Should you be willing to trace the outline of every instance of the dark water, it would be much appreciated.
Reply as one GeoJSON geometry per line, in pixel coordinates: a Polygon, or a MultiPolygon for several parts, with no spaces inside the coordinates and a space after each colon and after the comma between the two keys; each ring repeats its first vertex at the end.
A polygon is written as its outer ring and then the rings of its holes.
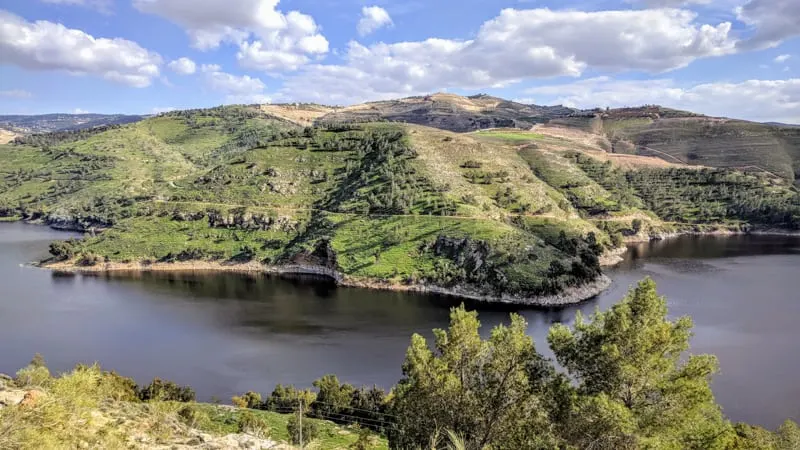
{"type": "MultiPolygon", "coordinates": [[[[214,275],[64,276],[20,265],[44,254],[49,241],[68,237],[65,233],[19,224],[0,224],[0,372],[11,373],[28,362],[35,352],[42,353],[53,370],[67,370],[77,362],[98,362],[144,383],[157,375],[193,386],[203,400],[215,395],[225,401],[233,394],[249,390],[270,391],[277,382],[306,386],[328,372],[352,383],[390,386],[399,379],[402,360],[412,332],[430,336],[430,329],[447,325],[448,307],[458,302],[447,298],[339,288],[318,280],[294,280],[226,274],[214,275]]],[[[788,417],[800,420],[800,237],[723,237],[686,238],[635,247],[624,264],[610,272],[615,284],[598,298],[581,305],[559,310],[520,309],[530,323],[530,331],[542,352],[549,355],[544,338],[551,323],[571,320],[578,309],[589,314],[597,307],[606,308],[620,298],[631,284],[649,274],[669,301],[671,316],[690,314],[696,323],[692,352],[717,354],[722,372],[714,379],[714,392],[730,418],[774,427],[788,417]]],[[[505,320],[510,309],[476,305],[485,328],[505,320]]]]}

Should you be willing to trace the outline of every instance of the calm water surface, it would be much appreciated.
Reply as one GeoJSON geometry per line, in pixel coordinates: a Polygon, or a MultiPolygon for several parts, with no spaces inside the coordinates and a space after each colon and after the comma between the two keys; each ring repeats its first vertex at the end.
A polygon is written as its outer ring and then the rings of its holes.
{"type": "MultiPolygon", "coordinates": [[[[387,388],[399,379],[401,363],[412,332],[430,336],[431,328],[447,326],[448,307],[459,302],[447,298],[339,288],[318,280],[222,275],[147,274],[135,276],[64,276],[22,265],[43,256],[50,240],[68,238],[68,234],[30,225],[0,223],[0,372],[11,373],[28,362],[36,351],[44,355],[52,369],[63,372],[78,362],[96,362],[144,383],[157,376],[192,385],[203,400],[214,396],[227,400],[231,395],[248,390],[269,392],[277,382],[306,386],[328,372],[355,384],[375,384],[387,388]]],[[[593,301],[560,310],[518,309],[530,321],[530,331],[542,353],[549,355],[545,339],[548,327],[555,322],[570,322],[578,309],[589,314],[597,307],[605,309],[622,297],[629,286],[645,276],[652,276],[667,297],[671,316],[690,314],[696,323],[692,352],[717,354],[722,372],[715,378],[713,388],[728,417],[773,427],[788,417],[800,420],[800,237],[730,237],[690,237],[635,247],[621,266],[609,272],[614,281],[613,287],[593,301]]],[[[510,309],[477,305],[485,329],[506,319],[510,309]]]]}

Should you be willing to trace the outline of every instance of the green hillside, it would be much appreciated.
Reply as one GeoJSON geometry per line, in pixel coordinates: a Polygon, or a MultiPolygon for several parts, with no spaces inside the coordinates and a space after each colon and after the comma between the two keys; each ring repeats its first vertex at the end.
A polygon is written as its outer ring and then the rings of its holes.
{"type": "Polygon", "coordinates": [[[465,294],[521,300],[557,294],[599,278],[599,259],[605,251],[621,244],[624,237],[684,229],[800,228],[800,200],[787,184],[769,175],[687,169],[625,169],[593,158],[587,146],[568,139],[512,130],[459,134],[422,126],[387,123],[330,123],[312,128],[267,113],[257,107],[233,106],[169,113],[130,125],[32,136],[0,148],[0,215],[5,220],[41,221],[55,227],[91,231],[88,239],[52,245],[53,262],[99,269],[124,265],[140,269],[151,265],[202,261],[219,265],[247,264],[251,267],[314,267],[336,274],[348,284],[445,289],[465,294]]]}
{"type": "Polygon", "coordinates": [[[687,112],[658,107],[616,109],[594,113],[584,113],[551,121],[552,125],[562,125],[596,133],[608,139],[608,151],[659,157],[671,162],[763,172],[768,172],[790,180],[800,180],[800,129],[796,127],[764,124],[731,119],[706,117],[687,112]]]}

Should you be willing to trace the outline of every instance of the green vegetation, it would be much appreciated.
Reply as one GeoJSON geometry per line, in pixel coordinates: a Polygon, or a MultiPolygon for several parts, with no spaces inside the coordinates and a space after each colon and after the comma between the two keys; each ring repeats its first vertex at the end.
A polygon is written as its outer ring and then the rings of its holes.
{"type": "MultiPolygon", "coordinates": [[[[252,438],[268,440],[269,445],[294,442],[292,432],[296,429],[297,415],[257,410],[249,410],[199,403],[184,395],[190,388],[177,388],[174,383],[157,379],[149,386],[138,388],[133,380],[103,370],[98,366],[78,365],[73,371],[53,377],[38,354],[30,365],[20,370],[11,382],[0,380],[0,389],[25,393],[25,399],[19,404],[0,408],[0,447],[6,449],[31,449],[86,448],[123,449],[153,446],[194,446],[205,442],[215,448],[228,448],[239,442],[252,442],[252,438]],[[241,434],[242,441],[226,439],[231,435],[241,434]],[[155,385],[160,394],[152,397],[155,385]],[[170,392],[180,394],[177,399],[170,392]]],[[[375,449],[387,448],[386,440],[365,428],[343,428],[330,421],[311,417],[303,419],[303,443],[326,449],[347,448],[361,441],[362,448],[375,449]]]]}
{"type": "Polygon", "coordinates": [[[627,296],[607,312],[597,312],[587,320],[578,315],[574,329],[560,324],[551,328],[548,341],[564,373],[537,352],[522,317],[513,314],[509,325],[496,326],[486,339],[481,337],[477,315],[462,308],[452,310],[449,330],[434,330],[435,344],[432,350],[423,337],[414,334],[403,367],[404,377],[394,389],[392,413],[398,418],[389,435],[391,448],[425,448],[434,436],[444,435],[444,429],[461,438],[466,448],[519,449],[523,448],[676,449],[734,449],[753,448],[792,449],[800,445],[800,428],[789,420],[775,433],[743,424],[732,425],[723,416],[711,393],[710,380],[717,367],[715,357],[706,355],[683,356],[688,349],[692,323],[688,317],[668,321],[665,299],[657,295],[654,281],[646,280],[633,287],[627,296]]]}
{"type": "Polygon", "coordinates": [[[709,387],[718,365],[715,356],[688,354],[693,322],[687,316],[669,320],[666,300],[657,294],[655,283],[647,278],[631,289],[623,299],[608,310],[585,318],[578,312],[574,326],[553,325],[547,339],[559,366],[539,353],[521,316],[512,313],[508,324],[496,326],[488,335],[481,333],[478,315],[462,307],[451,309],[449,330],[434,330],[433,348],[421,335],[413,334],[402,368],[403,377],[389,394],[378,388],[357,388],[329,374],[313,382],[313,390],[277,385],[269,396],[251,392],[232,398],[235,408],[196,403],[173,383],[157,380],[141,389],[133,381],[95,366],[78,366],[73,372],[54,378],[38,356],[10,382],[0,379],[5,388],[22,389],[28,393],[21,403],[0,409],[0,448],[127,448],[133,441],[166,445],[190,442],[202,435],[203,442],[239,433],[276,442],[301,443],[318,448],[396,449],[421,448],[507,449],[750,449],[793,450],[800,446],[800,428],[789,419],[775,431],[726,420],[709,387]],[[170,395],[150,395],[154,390],[170,395]]]}
{"type": "Polygon", "coordinates": [[[490,130],[488,131],[480,131],[479,133],[481,137],[493,138],[504,141],[515,142],[526,142],[540,140],[545,138],[544,135],[536,133],[511,130],[490,130]]]}
{"type": "Polygon", "coordinates": [[[553,294],[591,281],[599,275],[599,255],[622,244],[624,235],[639,235],[688,226],[740,228],[798,228],[798,196],[783,183],[770,177],[731,172],[678,169],[643,169],[624,171],[576,152],[583,144],[530,132],[501,129],[463,135],[423,127],[388,123],[337,123],[305,128],[245,105],[173,112],[128,125],[31,136],[0,148],[0,218],[43,222],[55,227],[88,231],[87,240],[53,244],[53,262],[100,268],[106,263],[153,264],[197,261],[278,265],[300,264],[323,266],[354,282],[432,285],[492,297],[504,295],[522,299],[553,294]],[[562,234],[578,245],[558,246],[562,234]]]}
{"type": "Polygon", "coordinates": [[[746,229],[755,226],[791,229],[800,229],[800,195],[785,184],[769,176],[721,169],[692,169],[682,168],[660,169],[649,168],[632,171],[623,171],[613,167],[609,162],[603,163],[578,153],[569,155],[591,177],[608,190],[621,202],[637,206],[642,204],[666,221],[694,224],[724,224],[746,229]]]}
{"type": "MultiPolygon", "coordinates": [[[[567,216],[547,193],[550,188],[535,177],[513,149],[498,147],[503,156],[486,162],[471,158],[460,139],[438,140],[437,146],[429,145],[437,131],[390,124],[334,124],[320,128],[303,128],[248,107],[222,107],[169,113],[127,126],[39,137],[1,149],[0,215],[93,232],[86,240],[55,244],[50,248],[54,260],[91,267],[109,263],[165,263],[202,260],[206,261],[275,264],[303,263],[329,267],[351,278],[400,283],[431,283],[445,287],[463,287],[483,295],[511,295],[521,297],[554,294],[564,287],[585,284],[599,273],[598,265],[585,271],[569,271],[579,256],[567,254],[511,220],[514,216],[544,214],[567,216]],[[431,159],[461,152],[463,156],[447,161],[431,159]],[[465,240],[461,247],[447,244],[465,240]],[[563,273],[550,270],[564,266],[563,273]]],[[[594,232],[602,253],[612,240],[587,221],[576,238],[585,239],[594,232]]],[[[554,222],[551,232],[557,234],[563,227],[554,222]]]]}
{"type": "Polygon", "coordinates": [[[607,149],[619,153],[639,154],[658,157],[672,163],[679,162],[719,168],[735,168],[762,173],[768,172],[790,181],[800,180],[800,129],[738,120],[710,118],[688,112],[653,106],[638,108],[623,108],[555,120],[554,123],[597,133],[610,141],[611,147],[607,149]]]}

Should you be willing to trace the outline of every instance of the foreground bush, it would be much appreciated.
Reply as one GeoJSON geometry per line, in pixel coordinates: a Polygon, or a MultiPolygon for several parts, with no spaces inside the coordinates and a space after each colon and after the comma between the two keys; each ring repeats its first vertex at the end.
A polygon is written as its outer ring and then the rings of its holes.
{"type": "Polygon", "coordinates": [[[287,422],[287,429],[290,438],[290,442],[295,445],[306,444],[318,438],[319,435],[319,431],[317,423],[311,420],[303,419],[301,427],[299,415],[292,415],[287,422]]]}

